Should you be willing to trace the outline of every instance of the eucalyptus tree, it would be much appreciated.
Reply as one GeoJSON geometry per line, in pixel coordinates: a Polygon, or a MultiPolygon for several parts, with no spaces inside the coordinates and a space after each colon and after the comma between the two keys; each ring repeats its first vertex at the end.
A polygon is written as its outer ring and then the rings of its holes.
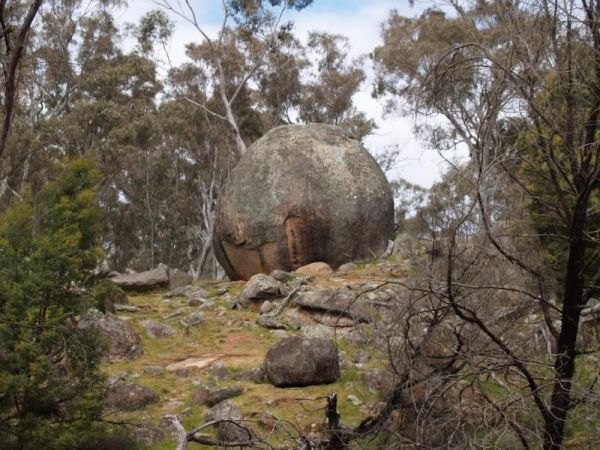
{"type": "Polygon", "coordinates": [[[445,271],[434,293],[450,307],[454,316],[478,331],[520,378],[519,392],[525,391],[536,413],[533,425],[515,419],[508,422],[524,447],[532,446],[539,437],[546,449],[562,449],[569,415],[587,401],[597,401],[598,393],[590,386],[582,386],[575,381],[577,364],[586,364],[586,357],[577,344],[582,311],[598,289],[598,191],[600,172],[598,129],[600,125],[600,4],[594,0],[534,0],[525,2],[477,1],[451,1],[450,10],[430,9],[414,20],[393,12],[383,27],[384,44],[375,50],[374,59],[379,76],[375,88],[377,94],[388,95],[390,108],[413,112],[432,145],[443,150],[466,146],[471,154],[470,207],[446,229],[445,271]],[[510,290],[538,314],[550,343],[545,354],[527,352],[528,346],[508,340],[484,315],[485,305],[462,301],[476,291],[480,294],[510,290]],[[487,240],[479,244],[490,248],[487,260],[493,254],[519,275],[490,284],[463,277],[467,274],[464,244],[466,227],[482,232],[487,240]],[[510,191],[512,203],[505,196],[510,191]]]}

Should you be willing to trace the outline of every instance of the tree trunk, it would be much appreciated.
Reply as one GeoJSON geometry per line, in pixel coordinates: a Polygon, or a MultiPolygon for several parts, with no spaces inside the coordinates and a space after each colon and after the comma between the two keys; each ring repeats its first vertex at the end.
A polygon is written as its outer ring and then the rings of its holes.
{"type": "Polygon", "coordinates": [[[586,247],[584,239],[584,233],[588,202],[586,196],[582,196],[576,207],[572,224],[571,240],[567,265],[563,298],[561,331],[557,345],[557,353],[554,366],[555,372],[550,408],[550,413],[546,421],[544,439],[544,450],[558,450],[563,448],[562,444],[565,424],[571,404],[571,394],[572,380],[575,368],[576,344],[583,301],[584,282],[582,276],[586,247]]]}

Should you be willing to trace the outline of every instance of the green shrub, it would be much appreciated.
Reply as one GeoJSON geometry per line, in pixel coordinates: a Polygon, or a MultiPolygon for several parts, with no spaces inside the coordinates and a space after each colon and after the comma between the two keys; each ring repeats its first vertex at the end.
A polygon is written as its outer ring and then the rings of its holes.
{"type": "Polygon", "coordinates": [[[95,189],[99,177],[86,160],[80,159],[58,168],[55,180],[46,184],[38,196],[26,195],[24,200],[10,207],[0,219],[0,441],[3,449],[28,449],[49,448],[56,450],[77,448],[90,434],[99,430],[102,410],[101,391],[103,379],[98,369],[101,354],[97,338],[91,332],[77,329],[77,318],[84,313],[90,302],[85,293],[93,284],[92,271],[102,253],[98,245],[100,214],[95,205],[95,189]]]}

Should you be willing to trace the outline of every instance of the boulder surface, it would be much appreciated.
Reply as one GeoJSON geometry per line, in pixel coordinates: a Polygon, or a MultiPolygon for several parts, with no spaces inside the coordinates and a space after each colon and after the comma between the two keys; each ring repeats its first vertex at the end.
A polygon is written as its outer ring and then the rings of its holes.
{"type": "Polygon", "coordinates": [[[333,383],[340,377],[338,349],[332,340],[321,338],[308,339],[300,337],[290,337],[282,340],[268,351],[265,360],[265,369],[268,380],[276,386],[281,387],[302,386],[333,383]]]}
{"type": "Polygon", "coordinates": [[[253,144],[243,156],[232,172],[220,197],[216,213],[214,246],[217,258],[231,280],[248,279],[256,273],[268,273],[276,269],[291,271],[315,261],[325,262],[335,268],[346,262],[382,253],[393,233],[393,203],[391,190],[384,174],[372,156],[355,140],[339,127],[321,124],[278,126],[253,144]]]}
{"type": "Polygon", "coordinates": [[[159,264],[157,268],[148,271],[117,276],[110,279],[114,284],[126,290],[137,291],[141,291],[153,289],[164,286],[169,285],[169,270],[167,266],[163,264],[159,264]]]}
{"type": "Polygon", "coordinates": [[[95,329],[103,339],[107,345],[106,351],[103,356],[103,361],[110,363],[119,362],[126,359],[132,360],[142,355],[143,351],[141,338],[135,330],[128,323],[109,313],[105,315],[99,312],[90,312],[79,322],[78,327],[83,330],[91,329],[95,329]]]}
{"type": "Polygon", "coordinates": [[[160,396],[150,388],[144,385],[137,383],[120,383],[109,388],[106,394],[104,402],[107,407],[122,410],[135,410],[143,408],[150,404],[160,400],[160,396]]]}

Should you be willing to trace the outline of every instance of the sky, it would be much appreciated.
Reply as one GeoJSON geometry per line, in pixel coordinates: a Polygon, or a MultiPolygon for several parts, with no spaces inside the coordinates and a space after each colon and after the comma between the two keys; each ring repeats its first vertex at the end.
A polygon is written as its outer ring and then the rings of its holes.
{"type": "MultiPolygon", "coordinates": [[[[398,9],[401,14],[412,17],[429,5],[426,1],[415,2],[420,6],[411,7],[408,0],[315,0],[313,5],[299,12],[293,12],[286,15],[284,19],[293,21],[296,36],[305,42],[310,31],[323,31],[345,35],[349,40],[351,57],[356,57],[367,54],[381,43],[380,31],[381,25],[386,19],[393,8],[398,9]]],[[[397,166],[387,174],[390,179],[401,177],[411,182],[428,188],[439,179],[444,166],[442,158],[433,150],[429,149],[414,135],[412,119],[395,115],[384,115],[382,102],[371,98],[372,71],[367,67],[368,78],[354,98],[355,106],[377,122],[378,129],[370,136],[365,139],[365,145],[370,152],[376,155],[389,146],[398,146],[400,150],[400,159],[397,166]]],[[[185,43],[201,40],[198,32],[188,23],[170,14],[175,23],[175,32],[168,51],[172,63],[176,65],[185,61],[185,43]]],[[[211,35],[219,29],[222,19],[221,0],[192,0],[198,20],[211,35]]],[[[120,21],[134,23],[146,12],[160,7],[155,0],[131,0],[129,7],[121,14],[120,21]]],[[[173,0],[172,4],[177,4],[177,0],[173,0]]]]}

